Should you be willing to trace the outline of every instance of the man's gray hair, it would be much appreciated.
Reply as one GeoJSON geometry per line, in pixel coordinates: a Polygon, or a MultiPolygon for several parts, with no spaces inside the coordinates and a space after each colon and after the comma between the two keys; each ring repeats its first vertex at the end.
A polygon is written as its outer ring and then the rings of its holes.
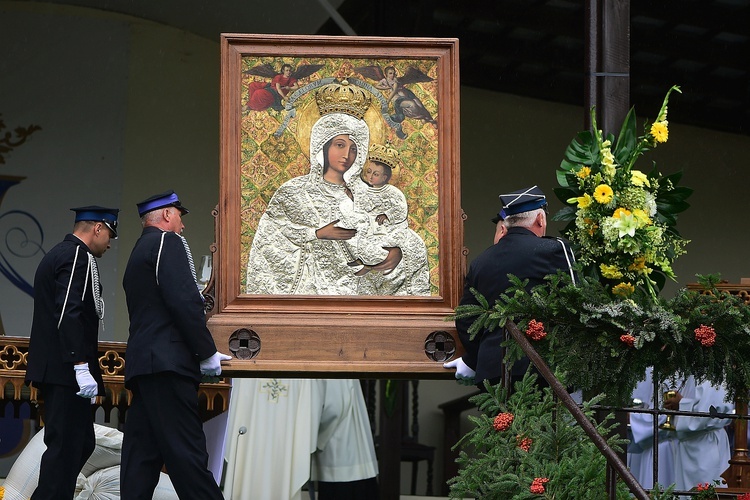
{"type": "MultiPolygon", "coordinates": [[[[161,210],[156,209],[146,213],[141,216],[141,223],[144,228],[147,225],[153,225],[159,222],[161,218],[161,210]]],[[[167,206],[162,208],[168,208],[167,206]]]]}
{"type": "Polygon", "coordinates": [[[523,227],[527,228],[533,225],[538,213],[544,212],[544,208],[539,208],[537,209],[512,215],[508,215],[504,220],[504,222],[507,228],[516,227],[523,227]]]}

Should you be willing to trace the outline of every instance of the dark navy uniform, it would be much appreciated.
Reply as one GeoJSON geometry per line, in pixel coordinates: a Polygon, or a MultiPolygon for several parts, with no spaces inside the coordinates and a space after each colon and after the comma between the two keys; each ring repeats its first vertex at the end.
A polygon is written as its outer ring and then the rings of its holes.
{"type": "MultiPolygon", "coordinates": [[[[103,384],[98,361],[98,336],[99,318],[95,308],[89,266],[90,250],[81,240],[72,234],[67,234],[64,239],[47,253],[38,266],[34,282],[34,309],[26,375],[26,380],[37,387],[50,383],[78,389],[73,366],[77,362],[88,362],[91,373],[100,385],[99,394],[103,394],[103,384]]],[[[90,405],[90,400],[81,400],[90,405]]]]}
{"type": "MultiPolygon", "coordinates": [[[[103,315],[103,305],[96,261],[91,249],[77,235],[69,234],[43,257],[37,269],[34,280],[34,308],[25,381],[37,388],[44,403],[44,442],[47,448],[41,458],[39,483],[31,498],[35,500],[60,499],[69,500],[74,494],[77,476],[95,448],[94,421],[90,395],[104,395],[104,387],[98,359],[98,327],[103,315]],[[80,387],[74,366],[84,367],[83,363],[87,363],[91,387],[87,396],[78,395],[80,387]]],[[[92,206],[73,210],[77,212],[76,221],[100,222],[107,226],[96,229],[97,237],[93,240],[100,249],[95,252],[102,255],[108,246],[110,236],[97,236],[102,229],[116,238],[117,216],[118,210],[92,206]]]]}
{"type": "Polygon", "coordinates": [[[123,282],[130,319],[129,337],[126,353],[125,384],[133,393],[133,400],[127,414],[122,454],[121,477],[121,493],[123,500],[150,499],[159,479],[159,472],[164,464],[180,499],[222,499],[221,493],[207,466],[206,442],[198,412],[198,385],[201,379],[200,362],[217,352],[212,336],[206,326],[203,301],[190,268],[187,251],[179,234],[150,226],[145,227],[132,252],[125,271],[123,282]]]}
{"type": "MultiPolygon", "coordinates": [[[[469,289],[474,288],[486,298],[491,306],[496,300],[510,285],[507,275],[512,274],[523,280],[529,278],[528,290],[541,283],[546,275],[554,274],[561,269],[569,269],[574,261],[573,254],[567,242],[557,238],[539,237],[526,228],[518,227],[510,227],[506,235],[496,244],[490,247],[472,261],[465,280],[464,293],[459,305],[478,303],[469,289]]],[[[476,371],[475,381],[480,384],[487,378],[494,384],[500,382],[502,375],[502,367],[501,363],[504,353],[500,345],[504,339],[504,329],[498,328],[491,332],[480,331],[471,342],[467,331],[475,319],[475,317],[456,320],[456,326],[462,343],[466,351],[462,359],[468,366],[476,371]]],[[[523,377],[529,362],[525,358],[513,366],[512,375],[514,379],[523,377]]]]}

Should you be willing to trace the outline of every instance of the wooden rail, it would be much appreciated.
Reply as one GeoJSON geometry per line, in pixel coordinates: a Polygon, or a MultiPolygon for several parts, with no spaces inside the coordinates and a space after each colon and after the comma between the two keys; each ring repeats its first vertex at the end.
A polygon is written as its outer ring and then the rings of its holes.
{"type": "MultiPolygon", "coordinates": [[[[18,416],[22,404],[29,403],[32,411],[32,418],[38,419],[39,425],[43,425],[43,402],[36,389],[25,384],[29,339],[25,337],[0,336],[0,402],[14,401],[15,416],[18,416]]],[[[104,411],[105,424],[111,421],[114,409],[118,411],[117,420],[121,423],[133,396],[124,386],[125,351],[126,342],[99,342],[99,363],[103,377],[106,395],[97,397],[94,407],[96,412],[101,407],[104,411]]],[[[228,409],[231,384],[225,378],[219,378],[217,382],[201,383],[199,387],[199,409],[202,420],[206,421],[228,409]]]]}

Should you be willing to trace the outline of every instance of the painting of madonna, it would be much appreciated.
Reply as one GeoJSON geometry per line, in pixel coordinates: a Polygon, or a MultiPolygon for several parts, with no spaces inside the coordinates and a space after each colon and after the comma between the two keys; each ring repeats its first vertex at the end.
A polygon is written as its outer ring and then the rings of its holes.
{"type": "Polygon", "coordinates": [[[321,295],[373,295],[372,287],[362,285],[367,280],[372,281],[374,274],[385,283],[383,295],[430,295],[430,277],[425,243],[416,232],[409,229],[381,245],[379,255],[361,255],[361,249],[371,247],[363,243],[362,239],[376,237],[354,221],[374,220],[374,216],[365,212],[355,201],[371,187],[361,177],[370,145],[370,129],[363,117],[372,100],[369,93],[344,81],[324,87],[316,93],[320,116],[311,127],[309,145],[310,170],[307,174],[292,178],[277,188],[259,221],[247,260],[246,291],[250,294],[321,295]],[[321,104],[318,95],[326,90],[329,96],[344,95],[353,92],[361,108],[336,105],[335,101],[321,104]],[[367,273],[362,272],[362,262],[367,262],[367,273]]]}

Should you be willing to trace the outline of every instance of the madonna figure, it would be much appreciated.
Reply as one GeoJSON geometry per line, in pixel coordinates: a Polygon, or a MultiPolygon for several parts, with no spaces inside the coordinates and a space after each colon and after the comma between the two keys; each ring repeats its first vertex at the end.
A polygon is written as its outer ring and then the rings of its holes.
{"type": "MultiPolygon", "coordinates": [[[[247,292],[253,294],[354,295],[358,293],[359,278],[347,264],[356,260],[344,242],[355,237],[356,231],[352,228],[339,227],[342,204],[353,206],[353,196],[347,185],[359,179],[367,154],[369,142],[369,129],[362,117],[366,107],[358,117],[339,110],[325,114],[326,110],[341,108],[337,103],[319,103],[323,116],[313,125],[310,141],[310,173],[287,181],[278,188],[260,219],[249,255],[247,270],[247,292]]],[[[396,267],[402,258],[401,249],[394,247],[387,249],[387,257],[372,269],[386,272],[396,267]]],[[[366,93],[358,88],[340,84],[337,88],[355,88],[361,95],[366,93]]]]}

